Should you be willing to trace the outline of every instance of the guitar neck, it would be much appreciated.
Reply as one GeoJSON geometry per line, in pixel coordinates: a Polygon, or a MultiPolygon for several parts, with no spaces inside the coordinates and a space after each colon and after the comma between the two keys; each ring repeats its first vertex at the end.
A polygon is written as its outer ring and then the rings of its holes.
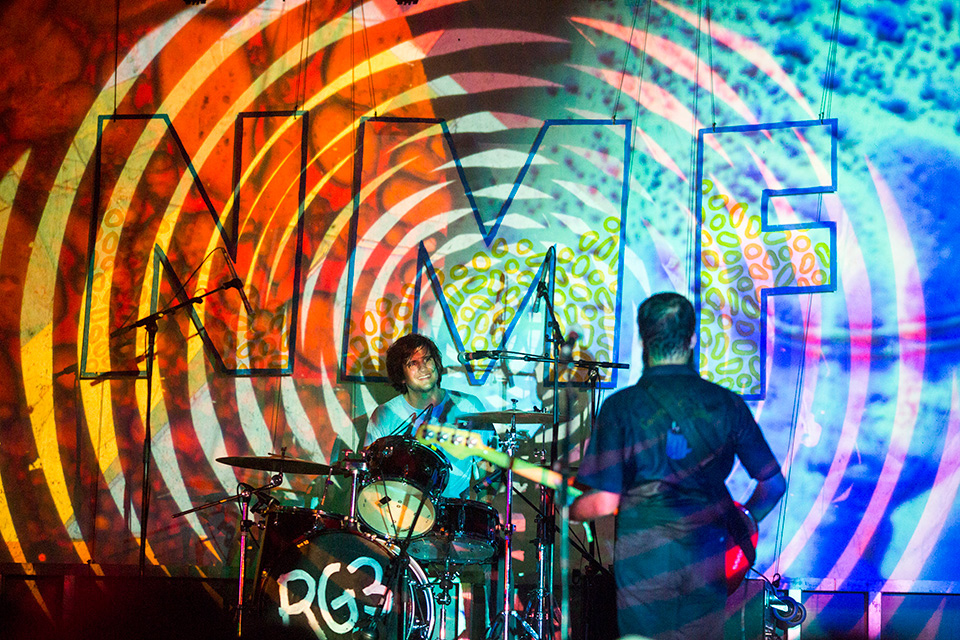
{"type": "MultiPolygon", "coordinates": [[[[478,456],[497,466],[510,470],[515,474],[525,479],[544,486],[557,492],[564,486],[563,476],[557,472],[495,450],[485,452],[477,452],[478,456]]],[[[566,489],[570,499],[574,499],[584,492],[568,484],[566,489]]]]}
{"type": "MultiPolygon", "coordinates": [[[[476,435],[469,431],[447,427],[432,425],[421,427],[417,434],[417,439],[426,444],[436,444],[453,456],[459,458],[470,456],[476,456],[494,465],[508,470],[525,479],[559,492],[564,485],[564,478],[560,473],[509,455],[480,443],[476,435]]],[[[581,495],[582,491],[572,486],[567,481],[566,490],[569,499],[573,499],[581,495]]]]}

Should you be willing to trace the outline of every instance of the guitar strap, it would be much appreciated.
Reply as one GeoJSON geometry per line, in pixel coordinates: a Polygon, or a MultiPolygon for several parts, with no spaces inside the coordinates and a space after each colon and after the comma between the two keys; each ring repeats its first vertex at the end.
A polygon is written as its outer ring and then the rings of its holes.
{"type": "MultiPolygon", "coordinates": [[[[724,523],[728,532],[743,552],[750,566],[754,564],[756,557],[756,549],[752,541],[750,528],[744,521],[744,514],[735,504],[725,484],[717,486],[708,484],[701,472],[717,455],[714,451],[689,472],[697,482],[704,493],[723,505],[724,523]]],[[[701,444],[705,444],[701,435],[690,416],[690,411],[684,411],[681,400],[671,397],[664,398],[654,394],[648,387],[638,385],[648,398],[664,410],[685,437],[694,438],[701,444]]]]}

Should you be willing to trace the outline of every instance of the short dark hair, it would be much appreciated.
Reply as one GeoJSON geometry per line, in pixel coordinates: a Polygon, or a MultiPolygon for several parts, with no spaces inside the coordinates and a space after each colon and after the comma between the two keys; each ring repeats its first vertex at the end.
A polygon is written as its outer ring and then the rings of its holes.
{"type": "Polygon", "coordinates": [[[405,364],[414,353],[424,347],[433,360],[438,376],[437,384],[442,379],[443,367],[439,349],[432,340],[420,334],[412,333],[398,339],[387,349],[386,360],[387,374],[390,384],[401,393],[405,393],[407,389],[405,378],[405,364]]]}
{"type": "Polygon", "coordinates": [[[662,292],[649,297],[639,306],[637,318],[638,327],[643,346],[645,362],[678,356],[688,351],[691,338],[695,330],[695,312],[693,306],[687,298],[674,292],[662,292]]]}

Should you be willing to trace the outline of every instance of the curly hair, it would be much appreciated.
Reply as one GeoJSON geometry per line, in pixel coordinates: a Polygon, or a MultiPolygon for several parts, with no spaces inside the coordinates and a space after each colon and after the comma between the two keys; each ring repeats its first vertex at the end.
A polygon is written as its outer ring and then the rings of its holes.
{"type": "Polygon", "coordinates": [[[407,386],[405,380],[405,364],[416,351],[422,348],[426,349],[429,355],[433,360],[438,375],[437,384],[442,380],[443,366],[440,351],[432,340],[422,335],[413,333],[403,336],[396,340],[387,350],[386,359],[387,376],[391,385],[402,394],[407,392],[407,386]]]}
{"type": "Polygon", "coordinates": [[[689,344],[695,330],[695,311],[689,300],[682,295],[672,292],[663,292],[651,296],[639,306],[637,318],[638,327],[643,346],[645,363],[680,356],[689,350],[689,344]]]}

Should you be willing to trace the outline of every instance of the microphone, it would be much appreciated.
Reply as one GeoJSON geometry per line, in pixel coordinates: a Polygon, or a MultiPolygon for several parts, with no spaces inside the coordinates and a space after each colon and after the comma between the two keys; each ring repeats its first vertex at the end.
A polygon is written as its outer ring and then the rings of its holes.
{"type": "MultiPolygon", "coordinates": [[[[546,271],[544,270],[538,283],[537,287],[537,291],[532,309],[532,313],[537,313],[540,309],[541,298],[546,296],[547,293],[544,279],[546,275],[546,271]]],[[[545,265],[550,262],[550,257],[555,255],[555,245],[552,245],[547,251],[544,262],[545,265]]]]}
{"type": "Polygon", "coordinates": [[[498,359],[502,354],[502,352],[498,350],[482,350],[478,351],[458,353],[457,360],[462,364],[466,364],[467,361],[481,359],[498,359]]]}
{"type": "Polygon", "coordinates": [[[563,361],[568,361],[572,360],[574,347],[581,334],[575,329],[571,329],[562,343],[560,350],[560,359],[563,361]]]}
{"type": "Polygon", "coordinates": [[[397,435],[402,433],[408,437],[410,434],[411,427],[414,427],[421,418],[429,414],[433,409],[435,405],[433,403],[429,403],[422,411],[414,413],[396,429],[390,435],[397,435]]]}
{"type": "Polygon", "coordinates": [[[416,426],[418,421],[422,418],[424,419],[431,414],[435,406],[434,403],[429,403],[414,419],[410,424],[407,430],[407,435],[410,435],[410,429],[416,426]]]}
{"type": "Polygon", "coordinates": [[[245,309],[248,315],[252,316],[254,312],[252,307],[244,291],[242,281],[239,277],[235,268],[233,261],[226,250],[221,247],[221,251],[223,252],[228,268],[233,278],[222,285],[228,288],[234,288],[239,292],[245,309]]]}
{"type": "Polygon", "coordinates": [[[416,420],[419,414],[415,411],[405,420],[396,428],[388,435],[395,436],[400,434],[404,432],[410,424],[413,424],[416,420]]]}

